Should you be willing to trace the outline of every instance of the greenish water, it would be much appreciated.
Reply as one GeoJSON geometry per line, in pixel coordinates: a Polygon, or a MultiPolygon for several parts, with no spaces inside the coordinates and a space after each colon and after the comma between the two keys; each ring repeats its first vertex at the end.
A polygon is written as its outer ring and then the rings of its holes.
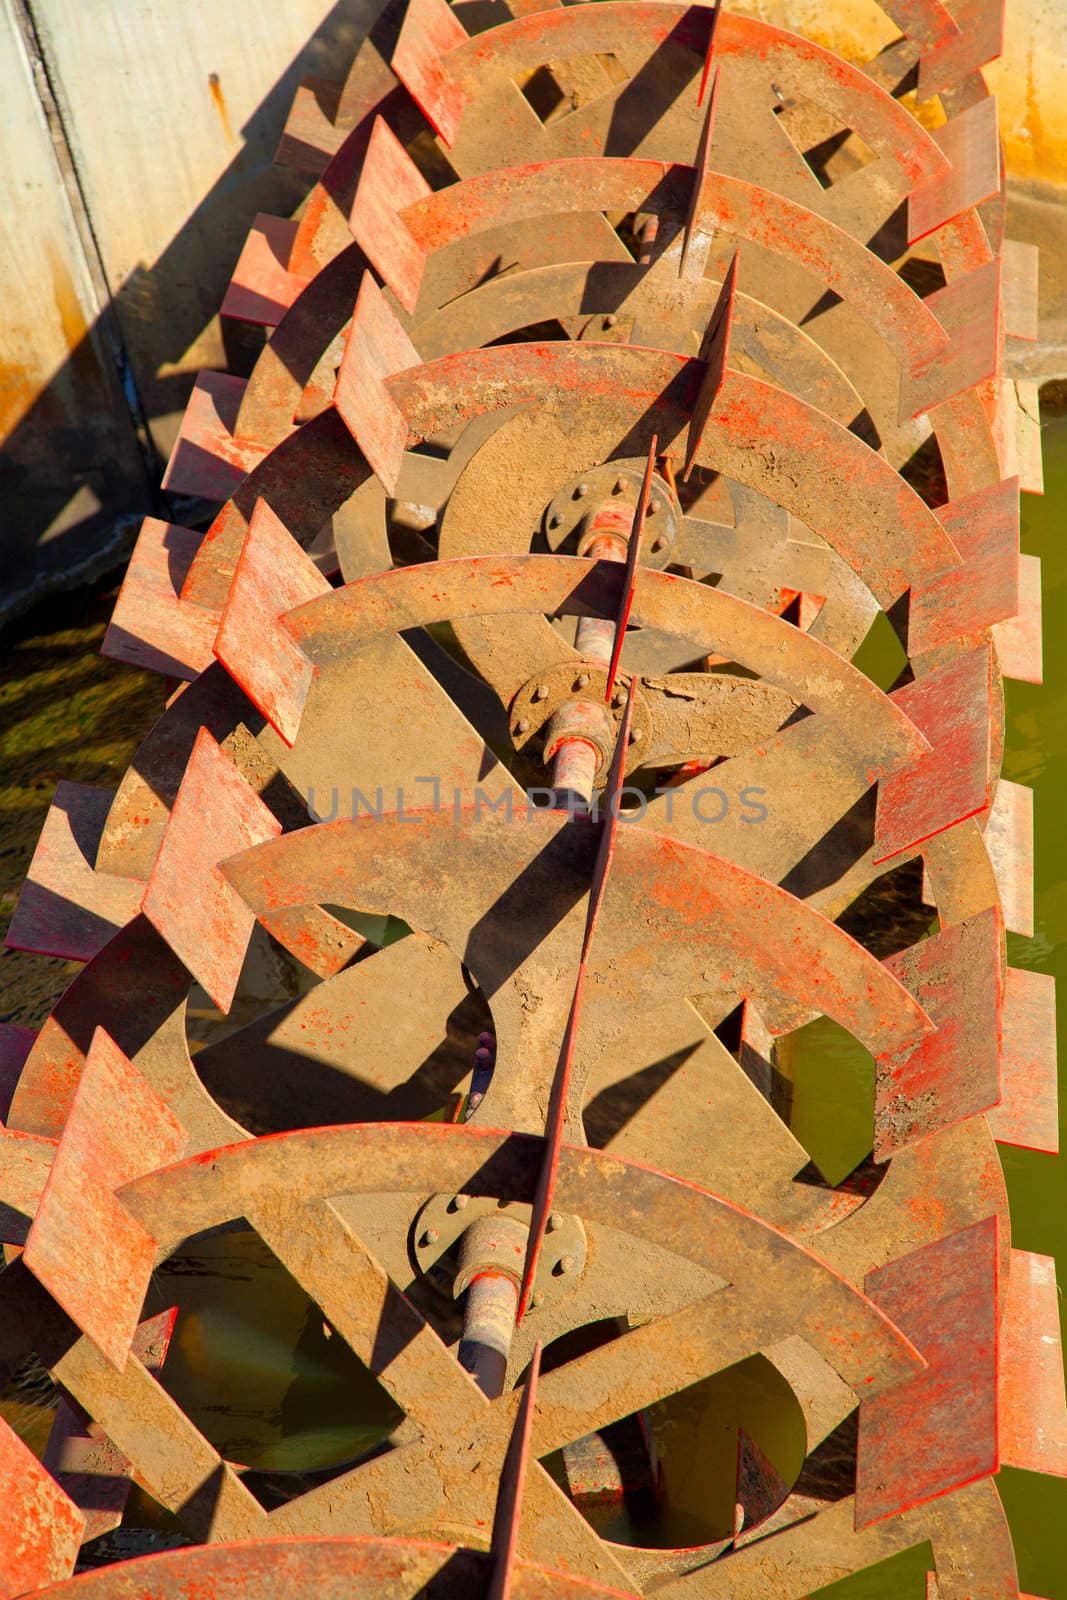
{"type": "MultiPolygon", "coordinates": [[[[1067,800],[1067,628],[1064,624],[1067,595],[1067,544],[1063,535],[1067,510],[1067,411],[1046,417],[1043,427],[1045,496],[1023,496],[1022,549],[1042,560],[1044,647],[1044,685],[1008,684],[1004,776],[1035,789],[1035,934],[1033,940],[1008,935],[1009,964],[1054,974],[1058,993],[1058,1049],[1061,1068],[1067,1060],[1067,831],[1063,823],[1067,800]]],[[[999,1483],[1015,1539],[1021,1588],[1050,1600],[1067,1600],[1067,1482],[1004,1469],[999,1483]]],[[[1005,1148],[1001,1152],[1010,1200],[1014,1246],[1055,1257],[1061,1300],[1067,1275],[1067,1157],[1005,1148]]],[[[1067,1147],[1067,1096],[1060,1092],[1061,1149],[1067,1147]]]]}

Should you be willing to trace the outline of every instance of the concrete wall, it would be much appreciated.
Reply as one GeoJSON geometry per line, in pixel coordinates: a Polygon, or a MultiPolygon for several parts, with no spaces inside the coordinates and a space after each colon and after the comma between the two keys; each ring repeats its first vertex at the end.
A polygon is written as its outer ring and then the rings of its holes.
{"type": "Polygon", "coordinates": [[[111,558],[154,499],[156,483],[196,369],[227,363],[216,311],[254,212],[289,210],[303,193],[303,183],[272,168],[272,159],[297,81],[307,75],[341,76],[378,6],[371,0],[38,0],[0,0],[0,281],[5,289],[0,345],[0,620],[34,588],[75,577],[111,558]]]}

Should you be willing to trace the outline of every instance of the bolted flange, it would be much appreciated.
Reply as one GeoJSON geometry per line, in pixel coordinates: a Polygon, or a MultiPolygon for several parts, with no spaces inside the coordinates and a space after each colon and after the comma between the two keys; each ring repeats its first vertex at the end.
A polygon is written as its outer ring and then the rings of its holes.
{"type": "Polygon", "coordinates": [[[529,1236],[528,1226],[515,1216],[495,1208],[491,1213],[472,1219],[460,1237],[458,1266],[453,1286],[453,1296],[457,1299],[465,1292],[474,1278],[488,1273],[508,1277],[516,1287],[520,1287],[529,1236]]]}
{"type": "MultiPolygon", "coordinates": [[[[536,673],[516,694],[509,712],[509,727],[515,748],[530,758],[548,763],[555,735],[584,738],[598,750],[599,760],[595,781],[600,787],[607,777],[630,677],[621,673],[616,680],[616,692],[609,707],[604,700],[607,678],[605,668],[576,658],[536,673]],[[571,712],[567,707],[580,704],[602,709],[603,717],[571,712]],[[561,731],[561,720],[567,723],[566,731],[561,731]],[[582,722],[580,727],[573,725],[576,717],[582,722]]],[[[635,694],[625,771],[630,772],[639,767],[650,744],[653,721],[648,703],[639,686],[635,694]]]]}
{"type": "MultiPolygon", "coordinates": [[[[483,1271],[512,1272],[517,1261],[520,1280],[532,1207],[517,1203],[500,1204],[492,1197],[440,1194],[427,1201],[415,1219],[412,1237],[413,1262],[424,1279],[448,1299],[458,1298],[473,1277],[483,1271]],[[497,1239],[498,1249],[489,1251],[487,1243],[497,1239]],[[521,1237],[521,1251],[516,1253],[513,1242],[521,1237]]],[[[554,1223],[546,1236],[536,1269],[531,1306],[534,1311],[549,1295],[559,1295],[578,1283],[588,1255],[585,1230],[578,1217],[554,1212],[554,1223]]]]}
{"type": "MultiPolygon", "coordinates": [[[[564,554],[579,554],[590,514],[600,507],[613,507],[625,514],[625,538],[639,499],[645,465],[644,458],[633,457],[614,460],[576,475],[561,487],[545,509],[542,522],[543,536],[550,552],[564,554]]],[[[682,517],[677,501],[663,479],[653,473],[650,489],[641,555],[641,565],[659,568],[667,567],[678,538],[682,517]]]]}

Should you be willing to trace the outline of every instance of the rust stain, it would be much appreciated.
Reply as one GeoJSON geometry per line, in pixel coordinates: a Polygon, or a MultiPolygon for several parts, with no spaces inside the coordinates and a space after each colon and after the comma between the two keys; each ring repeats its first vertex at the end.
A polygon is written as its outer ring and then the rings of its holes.
{"type": "MultiPolygon", "coordinates": [[[[71,356],[75,372],[82,362],[93,363],[92,353],[87,344],[88,323],[70,267],[55,241],[44,241],[44,252],[51,289],[64,345],[71,356]]],[[[30,410],[48,395],[55,372],[44,367],[29,366],[15,361],[0,362],[0,438],[5,438],[15,429],[30,410]]],[[[48,317],[46,292],[40,311],[44,317],[48,317]]],[[[62,400],[55,421],[62,422],[62,400]]]]}
{"type": "Polygon", "coordinates": [[[3,363],[0,367],[0,437],[6,437],[17,425],[33,404],[41,385],[24,365],[16,363],[3,363]]]}
{"type": "Polygon", "coordinates": [[[207,79],[212,100],[218,112],[226,137],[230,142],[234,142],[234,135],[224,95],[221,86],[219,75],[213,71],[207,79]]]}
{"type": "Polygon", "coordinates": [[[88,331],[88,324],[68,263],[53,242],[49,241],[46,251],[52,282],[52,292],[62,331],[64,342],[71,353],[75,352],[84,339],[88,331]]]}

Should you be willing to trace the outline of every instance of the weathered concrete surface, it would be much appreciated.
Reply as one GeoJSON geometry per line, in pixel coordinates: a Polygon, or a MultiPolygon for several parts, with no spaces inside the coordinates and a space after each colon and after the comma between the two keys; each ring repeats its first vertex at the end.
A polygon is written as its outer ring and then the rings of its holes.
{"type": "Polygon", "coordinates": [[[144,513],[154,511],[154,488],[197,368],[230,365],[216,313],[244,238],[257,210],[288,212],[304,191],[299,181],[271,167],[277,141],[300,77],[341,77],[377,6],[376,0],[274,0],[260,7],[233,0],[0,0],[0,280],[4,288],[0,359],[0,620],[21,608],[32,591],[78,580],[117,561],[144,513]]]}

